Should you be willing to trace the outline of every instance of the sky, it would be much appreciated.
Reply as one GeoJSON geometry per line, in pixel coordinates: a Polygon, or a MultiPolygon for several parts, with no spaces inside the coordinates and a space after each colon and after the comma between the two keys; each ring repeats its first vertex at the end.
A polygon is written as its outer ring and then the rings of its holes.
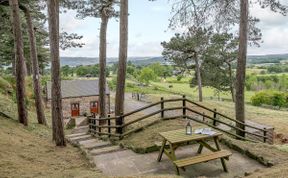
{"type": "MultiPolygon", "coordinates": [[[[168,41],[176,33],[181,31],[171,31],[168,27],[169,22],[168,20],[172,14],[170,13],[172,4],[167,2],[169,0],[159,0],[152,2],[145,0],[129,0],[129,22],[128,29],[129,33],[128,40],[128,57],[140,57],[161,56],[162,51],[163,49],[160,43],[164,41],[168,41]]],[[[258,27],[260,27],[263,35],[261,47],[248,47],[248,55],[256,55],[273,54],[288,53],[288,16],[283,16],[279,14],[271,12],[269,9],[262,9],[255,5],[249,9],[252,15],[260,19],[260,23],[258,23],[258,27]]],[[[68,57],[98,57],[99,53],[99,39],[100,19],[90,17],[83,20],[75,19],[76,12],[72,11],[67,11],[69,12],[60,15],[60,29],[69,33],[76,33],[83,36],[82,42],[86,44],[81,48],[74,48],[61,51],[60,55],[68,57]]],[[[119,21],[111,18],[108,24],[107,39],[107,57],[118,57],[119,39],[119,21]]]]}

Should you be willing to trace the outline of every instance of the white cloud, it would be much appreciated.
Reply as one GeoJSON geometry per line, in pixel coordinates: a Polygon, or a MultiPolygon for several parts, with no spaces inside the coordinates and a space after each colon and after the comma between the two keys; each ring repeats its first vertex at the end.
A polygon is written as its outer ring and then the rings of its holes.
{"type": "Polygon", "coordinates": [[[248,51],[249,54],[271,54],[284,53],[288,53],[288,17],[282,15],[278,13],[272,12],[269,8],[265,9],[261,8],[257,6],[252,8],[251,13],[254,16],[260,19],[260,21],[258,25],[262,32],[263,36],[262,41],[263,39],[263,43],[262,43],[260,48],[252,47],[249,48],[248,51]]]}
{"type": "Polygon", "coordinates": [[[71,10],[70,10],[65,13],[60,14],[60,29],[64,29],[63,30],[68,32],[72,32],[78,28],[82,25],[83,25],[83,20],[77,19],[75,18],[76,14],[76,12],[71,10]]]}
{"type": "MultiPolygon", "coordinates": [[[[255,5],[251,11],[252,15],[259,18],[260,22],[258,25],[262,31],[264,44],[261,44],[261,48],[249,47],[248,52],[250,54],[286,53],[288,53],[288,17],[270,11],[270,9],[262,9],[255,5]]],[[[173,31],[167,29],[167,24],[162,21],[158,23],[148,24],[142,29],[137,28],[137,31],[130,20],[128,56],[160,56],[163,49],[160,44],[162,41],[167,40],[174,35],[174,33],[184,33],[188,28],[178,28],[173,31]],[[166,35],[160,35],[158,30],[154,30],[150,36],[148,31],[152,28],[168,30],[167,31],[166,35]]],[[[84,36],[82,41],[86,44],[83,48],[76,49],[72,48],[65,51],[61,51],[61,56],[86,56],[97,57],[99,49],[99,19],[89,18],[82,20],[75,19],[76,11],[69,11],[65,14],[60,14],[60,20],[61,28],[70,33],[74,32],[84,36]]],[[[119,48],[119,25],[117,21],[111,20],[109,23],[107,35],[107,57],[117,57],[119,48]]],[[[170,12],[169,6],[161,6],[156,5],[151,7],[150,10],[153,11],[158,12],[164,16],[162,12],[166,11],[170,12]]],[[[171,18],[170,17],[167,12],[167,19],[171,18]]],[[[159,20],[156,16],[154,20],[155,21],[159,20]]],[[[141,18],[145,19],[145,13],[141,18]]]]}
{"type": "Polygon", "coordinates": [[[157,56],[161,55],[161,53],[163,49],[161,45],[160,46],[160,42],[156,41],[152,41],[150,42],[143,42],[133,43],[129,44],[128,51],[128,55],[131,56],[157,56]]]}
{"type": "Polygon", "coordinates": [[[164,12],[168,10],[168,11],[171,9],[168,9],[162,6],[152,6],[151,9],[152,11],[157,12],[164,12]]]}

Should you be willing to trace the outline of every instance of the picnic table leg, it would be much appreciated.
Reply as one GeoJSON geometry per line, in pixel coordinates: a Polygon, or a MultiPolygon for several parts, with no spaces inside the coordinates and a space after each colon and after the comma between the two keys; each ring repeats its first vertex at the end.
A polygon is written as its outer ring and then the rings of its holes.
{"type": "Polygon", "coordinates": [[[176,170],[177,175],[180,175],[180,173],[179,169],[175,164],[176,170]]]}
{"type": "MultiPolygon", "coordinates": [[[[221,150],[218,139],[218,137],[214,137],[214,141],[217,149],[219,152],[221,150]]],[[[225,172],[229,172],[228,171],[224,158],[221,158],[221,163],[225,172]]]]}
{"type": "Polygon", "coordinates": [[[170,148],[170,156],[173,162],[174,161],[176,160],[175,149],[179,146],[175,145],[173,146],[170,142],[169,144],[170,148]]]}
{"type": "Polygon", "coordinates": [[[167,142],[166,139],[163,139],[161,148],[160,149],[160,150],[157,161],[160,162],[162,158],[163,153],[165,148],[166,142],[167,142]]]}
{"type": "Polygon", "coordinates": [[[203,149],[203,145],[201,144],[200,144],[197,152],[198,154],[202,154],[201,153],[203,149]]]}

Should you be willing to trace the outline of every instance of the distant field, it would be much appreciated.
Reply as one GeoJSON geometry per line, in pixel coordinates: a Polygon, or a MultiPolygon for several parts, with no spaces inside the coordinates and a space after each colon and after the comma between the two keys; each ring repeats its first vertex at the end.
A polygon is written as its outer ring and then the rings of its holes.
{"type": "MultiPolygon", "coordinates": [[[[177,94],[181,94],[189,96],[193,98],[198,98],[198,88],[196,87],[191,88],[188,82],[188,81],[184,83],[168,83],[167,81],[165,82],[152,82],[151,84],[154,86],[160,87],[164,89],[169,92],[171,92],[177,94]],[[169,88],[170,85],[174,86],[171,88],[169,88]]],[[[230,92],[221,92],[219,96],[216,94],[214,89],[209,87],[203,87],[203,96],[204,98],[213,99],[218,99],[218,97],[221,99],[228,100],[232,100],[230,92]]],[[[245,100],[248,104],[249,103],[251,98],[255,93],[256,92],[250,91],[246,91],[245,94],[245,100]]],[[[185,78],[184,81],[190,79],[185,78]]],[[[170,80],[172,79],[168,79],[168,81],[170,80]]]]}

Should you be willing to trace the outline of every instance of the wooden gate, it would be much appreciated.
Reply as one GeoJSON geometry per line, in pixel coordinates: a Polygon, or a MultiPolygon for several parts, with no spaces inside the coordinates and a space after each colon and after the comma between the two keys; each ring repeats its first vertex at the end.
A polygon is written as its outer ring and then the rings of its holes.
{"type": "Polygon", "coordinates": [[[91,114],[98,114],[98,101],[94,101],[90,102],[90,110],[91,114]]]}
{"type": "Polygon", "coordinates": [[[72,103],[71,106],[71,115],[72,117],[76,117],[80,115],[80,110],[79,103],[72,103]]]}

